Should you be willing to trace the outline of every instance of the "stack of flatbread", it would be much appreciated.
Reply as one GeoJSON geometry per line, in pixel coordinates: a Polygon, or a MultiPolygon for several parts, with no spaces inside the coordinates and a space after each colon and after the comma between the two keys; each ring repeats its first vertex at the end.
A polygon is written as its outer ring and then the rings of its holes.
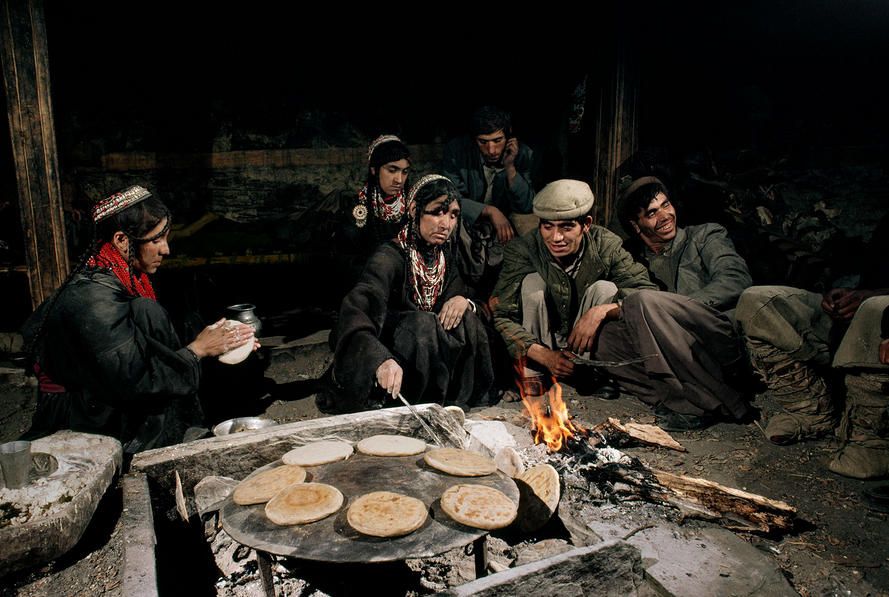
{"type": "Polygon", "coordinates": [[[285,465],[266,470],[247,478],[237,485],[233,493],[233,501],[239,505],[249,505],[267,502],[282,490],[292,485],[303,483],[306,477],[306,472],[302,467],[294,465],[285,465]]]}
{"type": "Polygon", "coordinates": [[[422,526],[427,518],[427,506],[418,499],[396,493],[384,491],[379,491],[363,495],[353,502],[347,512],[347,520],[352,527],[363,534],[378,537],[397,537],[409,534],[422,526]]]}
{"type": "Polygon", "coordinates": [[[443,494],[440,501],[442,510],[455,521],[472,527],[490,530],[506,527],[514,521],[517,515],[517,505],[508,497],[497,489],[481,485],[469,484],[458,484],[447,489],[443,494]]]}
{"type": "Polygon", "coordinates": [[[493,473],[498,469],[495,461],[483,455],[473,451],[454,448],[439,448],[427,452],[424,456],[424,461],[433,468],[455,476],[470,477],[486,476],[493,473]]]}
{"type": "Polygon", "coordinates": [[[357,445],[357,450],[364,454],[376,456],[408,456],[423,453],[427,448],[425,441],[410,437],[395,435],[376,435],[361,440],[357,445]]]}

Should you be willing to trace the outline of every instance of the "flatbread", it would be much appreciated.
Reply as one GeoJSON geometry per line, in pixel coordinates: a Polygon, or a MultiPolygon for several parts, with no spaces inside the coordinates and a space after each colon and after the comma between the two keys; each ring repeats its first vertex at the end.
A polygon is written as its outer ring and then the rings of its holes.
{"type": "Polygon", "coordinates": [[[473,477],[489,475],[497,470],[496,462],[492,459],[473,451],[454,448],[439,448],[427,452],[424,456],[424,460],[429,466],[455,476],[473,477]]]}
{"type": "Polygon", "coordinates": [[[515,519],[517,515],[517,505],[508,497],[497,489],[481,485],[467,484],[458,484],[447,489],[442,496],[440,502],[443,511],[454,520],[464,525],[487,530],[499,529],[510,525],[515,519]]]}
{"type": "Polygon", "coordinates": [[[233,501],[239,505],[249,505],[267,502],[281,490],[291,485],[302,483],[306,477],[306,472],[302,467],[293,465],[285,465],[264,471],[247,478],[237,485],[233,492],[233,501]]]}
{"type": "Polygon", "coordinates": [[[518,526],[524,532],[532,532],[544,526],[554,514],[560,500],[560,482],[558,474],[552,466],[547,464],[542,464],[531,468],[515,478],[520,493],[519,514],[518,526]]]}
{"type": "Polygon", "coordinates": [[[363,495],[353,502],[347,512],[348,523],[356,530],[363,534],[378,537],[397,537],[409,534],[422,526],[427,519],[428,511],[426,506],[421,500],[400,494],[386,491],[378,491],[363,495]]]}
{"type": "Polygon", "coordinates": [[[526,471],[517,477],[518,480],[522,481],[528,485],[536,496],[544,503],[551,513],[555,511],[558,505],[560,498],[560,480],[557,471],[550,464],[540,464],[526,471]]]}
{"type": "Polygon", "coordinates": [[[422,453],[426,450],[427,446],[423,440],[405,436],[393,435],[376,435],[361,440],[356,446],[358,451],[364,454],[379,456],[408,456],[422,453]]]}
{"type": "Polygon", "coordinates": [[[335,440],[325,440],[308,444],[294,449],[286,453],[282,457],[282,461],[286,464],[293,464],[303,466],[316,466],[346,459],[351,456],[353,452],[353,448],[349,443],[335,440]]]}
{"type": "Polygon", "coordinates": [[[265,514],[270,521],[279,525],[285,525],[306,524],[320,520],[338,511],[344,502],[344,498],[341,492],[333,486],[319,483],[303,483],[288,487],[274,496],[265,506],[265,514]]]}

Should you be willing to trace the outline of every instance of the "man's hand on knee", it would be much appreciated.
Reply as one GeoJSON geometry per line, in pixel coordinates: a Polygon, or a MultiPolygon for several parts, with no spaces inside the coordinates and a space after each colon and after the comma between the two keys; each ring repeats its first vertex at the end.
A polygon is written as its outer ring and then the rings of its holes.
{"type": "Polygon", "coordinates": [[[579,318],[568,338],[568,344],[569,348],[578,354],[583,354],[591,350],[603,322],[607,319],[616,318],[619,308],[615,302],[610,304],[598,305],[591,308],[579,318]]]}

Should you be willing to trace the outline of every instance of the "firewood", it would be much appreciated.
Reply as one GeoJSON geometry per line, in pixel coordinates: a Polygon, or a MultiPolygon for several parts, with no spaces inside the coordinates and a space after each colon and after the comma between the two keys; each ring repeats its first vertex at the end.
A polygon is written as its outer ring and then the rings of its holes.
{"type": "Polygon", "coordinates": [[[785,502],[770,499],[763,496],[724,486],[709,480],[679,475],[657,470],[652,470],[659,483],[667,490],[677,499],[703,507],[710,512],[718,513],[722,525],[731,530],[744,531],[757,531],[767,533],[788,531],[792,529],[797,510],[785,502]]]}
{"type": "Polygon", "coordinates": [[[601,435],[609,445],[618,447],[633,444],[632,440],[643,444],[663,447],[682,452],[688,451],[665,431],[659,427],[652,425],[633,423],[622,424],[618,419],[608,417],[608,420],[596,426],[593,431],[601,435]]]}

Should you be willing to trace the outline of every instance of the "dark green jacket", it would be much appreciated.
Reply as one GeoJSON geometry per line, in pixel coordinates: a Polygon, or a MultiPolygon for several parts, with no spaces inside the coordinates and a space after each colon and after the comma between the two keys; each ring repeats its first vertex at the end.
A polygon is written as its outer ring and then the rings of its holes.
{"type": "Polygon", "coordinates": [[[619,288],[618,299],[632,289],[657,289],[656,285],[650,281],[647,270],[622,248],[622,241],[618,236],[599,226],[592,226],[586,237],[586,246],[577,276],[572,278],[554,262],[538,230],[514,239],[506,246],[501,273],[492,295],[491,302],[494,314],[494,326],[504,339],[511,356],[515,359],[525,357],[531,345],[540,341],[522,327],[521,287],[525,276],[538,272],[547,284],[546,300],[549,307],[551,327],[567,337],[576,317],[580,301],[586,288],[599,280],[609,280],[619,288]]]}

